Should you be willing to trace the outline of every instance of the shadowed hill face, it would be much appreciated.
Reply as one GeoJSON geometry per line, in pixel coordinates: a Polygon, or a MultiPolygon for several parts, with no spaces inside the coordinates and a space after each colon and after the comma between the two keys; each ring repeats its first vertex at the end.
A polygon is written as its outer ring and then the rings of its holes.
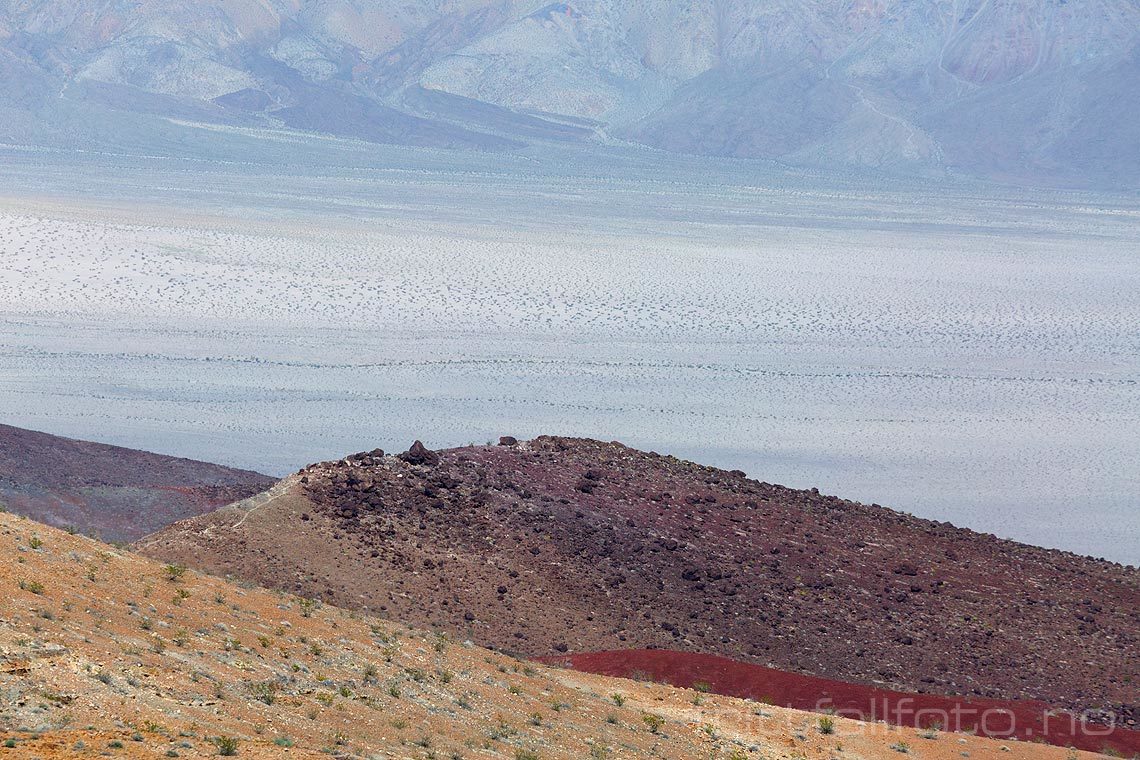
{"type": "Polygon", "coordinates": [[[260,474],[197,461],[65,438],[0,424],[0,502],[12,510],[57,527],[69,527],[85,533],[93,533],[109,541],[133,540],[178,520],[198,514],[256,493],[272,484],[273,479],[260,474]]]}
{"type": "Polygon", "coordinates": [[[799,672],[914,691],[1034,699],[1065,707],[1093,708],[1131,706],[1140,674],[1134,657],[1140,634],[1140,575],[1134,569],[1019,544],[812,492],[792,490],[614,443],[543,437],[530,442],[432,452],[416,448],[399,458],[375,452],[307,468],[262,497],[172,527],[140,543],[142,552],[447,630],[497,648],[538,656],[603,649],[662,648],[714,653],[799,672]]]}
{"type": "Polygon", "coordinates": [[[834,758],[842,745],[845,756],[877,760],[898,756],[898,746],[923,747],[922,758],[948,760],[966,752],[976,760],[1063,760],[1066,750],[1019,742],[1008,745],[968,735],[931,741],[913,731],[835,718],[829,734],[819,730],[819,715],[661,686],[551,669],[393,622],[170,567],[8,514],[0,514],[0,754],[11,758],[170,757],[310,758],[345,757],[579,760],[586,758],[738,759],[748,757],[834,758]]]}

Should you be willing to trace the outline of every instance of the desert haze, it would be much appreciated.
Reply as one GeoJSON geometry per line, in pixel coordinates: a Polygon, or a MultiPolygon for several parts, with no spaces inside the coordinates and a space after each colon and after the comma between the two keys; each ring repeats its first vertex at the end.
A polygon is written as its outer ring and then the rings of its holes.
{"type": "Polygon", "coordinates": [[[128,145],[163,146],[169,140],[168,119],[247,128],[283,127],[375,142],[430,147],[508,151],[552,143],[625,142],[680,153],[779,160],[787,164],[936,176],[957,172],[999,180],[1133,190],[1140,175],[1140,101],[1134,94],[1140,71],[1140,9],[1134,0],[941,0],[937,2],[790,2],[786,0],[587,0],[553,4],[538,0],[453,0],[446,2],[229,0],[120,3],[36,0],[0,7],[0,80],[11,114],[0,134],[59,145],[124,144],[123,136],[98,126],[110,122],[129,132],[128,145]]]}
{"type": "Polygon", "coordinates": [[[1140,0],[8,0],[0,3],[0,758],[329,757],[398,760],[673,758],[677,760],[1079,760],[1140,754],[1140,0]]]}

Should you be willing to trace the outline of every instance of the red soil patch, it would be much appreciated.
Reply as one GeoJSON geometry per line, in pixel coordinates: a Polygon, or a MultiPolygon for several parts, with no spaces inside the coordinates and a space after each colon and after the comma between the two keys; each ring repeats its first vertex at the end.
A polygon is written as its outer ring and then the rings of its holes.
{"type": "Polygon", "coordinates": [[[711,655],[661,650],[630,650],[576,654],[558,658],[543,658],[543,662],[595,674],[663,682],[679,687],[698,688],[722,695],[747,698],[796,709],[818,711],[830,710],[843,717],[921,728],[938,727],[945,731],[972,732],[992,738],[1034,741],[1098,752],[1110,749],[1129,757],[1140,752],[1140,732],[1082,721],[1079,715],[1053,709],[1043,702],[1026,700],[1017,701],[907,693],[791,673],[711,655]]]}

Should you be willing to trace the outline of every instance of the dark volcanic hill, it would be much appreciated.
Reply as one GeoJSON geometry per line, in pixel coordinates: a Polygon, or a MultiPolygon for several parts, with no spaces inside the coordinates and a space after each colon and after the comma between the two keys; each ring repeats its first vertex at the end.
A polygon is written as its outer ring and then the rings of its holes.
{"type": "Polygon", "coordinates": [[[1140,668],[1140,573],[1137,569],[1016,543],[811,491],[794,490],[617,444],[545,436],[530,442],[432,452],[417,447],[398,457],[367,453],[309,467],[259,497],[171,527],[138,543],[141,552],[351,606],[364,607],[413,624],[435,626],[483,644],[535,656],[604,649],[663,648],[712,653],[787,670],[911,691],[1039,700],[1059,706],[1090,708],[1134,705],[1140,668]]]}
{"type": "Polygon", "coordinates": [[[261,474],[217,465],[97,443],[75,440],[0,424],[0,503],[10,510],[51,525],[71,528],[112,541],[130,541],[182,519],[200,514],[266,489],[274,480],[261,474]]]}

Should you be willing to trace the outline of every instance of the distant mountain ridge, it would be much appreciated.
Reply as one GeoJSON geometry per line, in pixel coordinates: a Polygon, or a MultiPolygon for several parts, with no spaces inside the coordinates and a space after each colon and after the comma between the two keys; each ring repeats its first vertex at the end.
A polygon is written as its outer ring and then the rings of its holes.
{"type": "Polygon", "coordinates": [[[111,541],[130,541],[178,520],[198,515],[265,489],[274,479],[255,473],[202,462],[56,436],[0,424],[0,503],[10,510],[57,527],[70,528],[111,541]]]}
{"type": "Polygon", "coordinates": [[[0,103],[45,115],[61,99],[93,110],[110,109],[237,124],[306,130],[379,142],[465,149],[510,150],[549,141],[622,140],[676,152],[777,160],[799,165],[937,176],[947,170],[1005,181],[1136,188],[1140,174],[1140,3],[1136,0],[959,0],[930,3],[913,0],[815,0],[805,3],[740,0],[585,0],[555,4],[522,0],[306,0],[240,0],[111,2],[29,0],[0,7],[0,103]],[[592,130],[566,130],[563,119],[591,120],[592,130]]]}

